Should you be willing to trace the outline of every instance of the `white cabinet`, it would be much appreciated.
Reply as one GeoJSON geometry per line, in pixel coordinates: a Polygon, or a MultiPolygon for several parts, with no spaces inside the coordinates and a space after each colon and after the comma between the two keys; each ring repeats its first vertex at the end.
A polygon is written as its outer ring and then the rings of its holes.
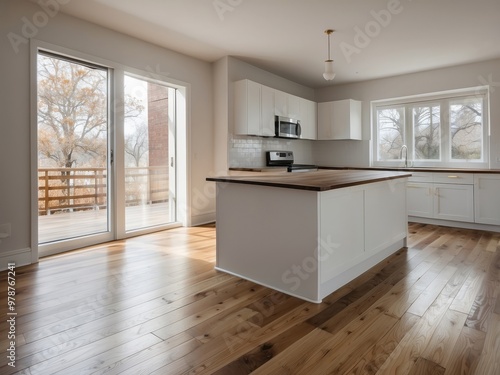
{"type": "Polygon", "coordinates": [[[301,107],[301,98],[275,89],[275,115],[301,120],[300,116],[301,114],[300,105],[301,107]]]}
{"type": "Polygon", "coordinates": [[[301,116],[300,105],[301,107],[301,98],[294,95],[288,94],[287,93],[288,112],[288,116],[289,118],[302,120],[300,116],[301,116]]]}
{"type": "Polygon", "coordinates": [[[274,107],[275,109],[274,100],[274,96],[275,90],[271,88],[261,85],[260,117],[261,121],[261,134],[259,135],[273,137],[275,134],[275,122],[274,107]]]}
{"type": "Polygon", "coordinates": [[[281,116],[299,120],[302,128],[301,139],[317,140],[317,103],[303,98],[301,98],[275,89],[275,114],[281,116]]]}
{"type": "Polygon", "coordinates": [[[410,180],[407,184],[407,205],[408,215],[412,216],[430,218],[434,218],[434,213],[433,208],[434,204],[433,183],[417,182],[410,182],[410,180]]]}
{"type": "MultiPolygon", "coordinates": [[[[316,191],[226,182],[217,179],[217,228],[216,269],[241,277],[312,302],[318,302],[404,246],[407,238],[407,222],[405,200],[405,179],[377,182],[324,191],[316,191]]],[[[234,182],[242,181],[240,176],[234,182]]]]}
{"type": "Polygon", "coordinates": [[[474,198],[473,185],[455,184],[434,184],[434,218],[439,219],[467,222],[474,222],[474,198]]]}
{"type": "Polygon", "coordinates": [[[270,137],[275,135],[274,124],[274,90],[249,80],[235,81],[234,88],[234,128],[235,134],[245,135],[268,136],[270,137]]]}
{"type": "Polygon", "coordinates": [[[365,231],[364,222],[364,190],[351,188],[334,190],[319,194],[320,220],[320,256],[321,260],[320,267],[320,282],[324,283],[336,275],[349,269],[365,255],[365,246],[364,235],[365,231]]]}
{"type": "Polygon", "coordinates": [[[475,216],[475,222],[481,224],[500,225],[500,174],[475,174],[474,178],[475,216]]]}
{"type": "Polygon", "coordinates": [[[362,140],[361,124],[361,102],[350,99],[330,102],[318,103],[318,129],[317,140],[345,140],[347,139],[362,140]]]}
{"type": "Polygon", "coordinates": [[[275,136],[275,115],[301,120],[302,134],[301,138],[315,140],[317,131],[317,103],[271,88],[246,79],[234,82],[234,130],[235,134],[271,137],[275,136]]]}
{"type": "Polygon", "coordinates": [[[301,122],[302,133],[301,136],[302,139],[317,140],[317,106],[316,102],[301,98],[300,103],[300,114],[299,118],[301,122]]]}
{"type": "Polygon", "coordinates": [[[399,206],[406,201],[407,194],[405,180],[399,179],[389,181],[372,184],[369,189],[365,190],[364,204],[365,206],[364,218],[365,226],[365,253],[376,253],[390,246],[393,240],[397,238],[406,237],[408,219],[407,208],[399,206]]]}
{"type": "Polygon", "coordinates": [[[408,215],[411,216],[465,222],[474,222],[474,197],[473,174],[468,174],[460,173],[456,174],[440,173],[422,173],[414,172],[407,185],[407,199],[408,215]]]}
{"type": "Polygon", "coordinates": [[[279,116],[290,117],[288,114],[288,94],[284,92],[277,90],[275,90],[275,115],[279,116]]]}

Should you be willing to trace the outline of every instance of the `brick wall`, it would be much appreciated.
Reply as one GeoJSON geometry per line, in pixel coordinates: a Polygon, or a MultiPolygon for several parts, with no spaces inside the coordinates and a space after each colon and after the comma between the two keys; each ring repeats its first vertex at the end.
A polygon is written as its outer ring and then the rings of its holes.
{"type": "Polygon", "coordinates": [[[149,166],[164,166],[168,165],[168,88],[163,86],[152,83],[148,83],[148,107],[149,159],[149,166]]]}

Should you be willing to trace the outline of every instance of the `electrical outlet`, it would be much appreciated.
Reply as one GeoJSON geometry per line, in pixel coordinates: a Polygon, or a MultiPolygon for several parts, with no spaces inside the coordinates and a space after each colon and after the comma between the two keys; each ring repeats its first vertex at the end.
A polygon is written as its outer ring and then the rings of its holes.
{"type": "Polygon", "coordinates": [[[497,156],[496,161],[499,162],[500,162],[500,156],[497,156]]]}
{"type": "Polygon", "coordinates": [[[1,225],[0,226],[0,239],[10,237],[11,233],[11,224],[9,223],[1,225]]]}

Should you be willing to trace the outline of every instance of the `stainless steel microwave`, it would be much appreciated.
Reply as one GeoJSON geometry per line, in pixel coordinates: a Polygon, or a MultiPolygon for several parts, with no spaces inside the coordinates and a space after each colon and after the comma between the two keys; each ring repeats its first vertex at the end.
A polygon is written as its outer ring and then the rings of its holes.
{"type": "Polygon", "coordinates": [[[275,116],[275,136],[281,138],[293,138],[298,139],[301,135],[301,130],[300,121],[286,117],[280,116],[275,116]]]}

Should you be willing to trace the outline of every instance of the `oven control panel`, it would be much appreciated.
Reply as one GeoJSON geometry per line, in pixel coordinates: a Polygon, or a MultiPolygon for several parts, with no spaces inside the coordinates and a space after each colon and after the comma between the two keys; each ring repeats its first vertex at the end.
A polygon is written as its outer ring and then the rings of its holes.
{"type": "Polygon", "coordinates": [[[266,162],[267,166],[292,165],[294,161],[293,152],[291,151],[266,151],[266,162]]]}

